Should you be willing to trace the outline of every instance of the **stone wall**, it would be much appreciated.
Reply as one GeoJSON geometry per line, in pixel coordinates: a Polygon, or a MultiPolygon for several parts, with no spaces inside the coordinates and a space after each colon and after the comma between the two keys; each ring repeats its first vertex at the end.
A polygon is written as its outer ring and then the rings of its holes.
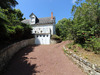
{"type": "Polygon", "coordinates": [[[85,59],[82,59],[84,58],[77,56],[78,55],[74,54],[70,51],[67,50],[69,49],[67,49],[64,47],[63,46],[64,51],[68,57],[72,59],[74,62],[75,60],[75,64],[76,63],[82,68],[83,68],[84,71],[90,75],[100,75],[100,67],[95,64],[90,63],[90,62],[85,59]]]}
{"type": "Polygon", "coordinates": [[[7,64],[11,58],[12,58],[14,54],[20,50],[20,49],[29,45],[33,45],[34,43],[34,38],[30,39],[29,39],[18,42],[11,45],[1,50],[0,51],[0,74],[1,72],[7,64]]]}

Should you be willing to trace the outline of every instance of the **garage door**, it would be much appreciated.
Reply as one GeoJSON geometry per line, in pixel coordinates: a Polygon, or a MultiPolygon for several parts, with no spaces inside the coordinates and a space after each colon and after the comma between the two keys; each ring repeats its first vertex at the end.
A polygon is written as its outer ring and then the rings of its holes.
{"type": "Polygon", "coordinates": [[[47,35],[35,35],[35,44],[50,44],[50,34],[45,34],[47,35]]]}

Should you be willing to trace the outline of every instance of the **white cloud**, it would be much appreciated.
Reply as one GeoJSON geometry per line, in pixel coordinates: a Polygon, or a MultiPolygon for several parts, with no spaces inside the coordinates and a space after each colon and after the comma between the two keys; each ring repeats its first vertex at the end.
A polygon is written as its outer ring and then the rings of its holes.
{"type": "Polygon", "coordinates": [[[72,0],[72,3],[75,4],[76,0],[72,0]]]}

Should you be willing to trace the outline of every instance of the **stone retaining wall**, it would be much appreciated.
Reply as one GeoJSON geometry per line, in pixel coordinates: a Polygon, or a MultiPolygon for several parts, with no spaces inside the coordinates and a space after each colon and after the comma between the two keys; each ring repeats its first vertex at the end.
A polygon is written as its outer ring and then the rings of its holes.
{"type": "Polygon", "coordinates": [[[0,74],[1,72],[9,61],[13,56],[14,54],[20,50],[20,49],[29,45],[33,45],[34,43],[34,38],[30,39],[29,39],[18,42],[11,45],[1,50],[0,51],[0,74]]]}
{"type": "MultiPolygon", "coordinates": [[[[100,67],[95,64],[93,64],[86,60],[81,57],[80,57],[75,54],[74,54],[70,51],[68,51],[68,48],[67,50],[64,46],[63,48],[67,56],[70,57],[74,62],[75,60],[75,64],[76,63],[81,67],[82,67],[84,71],[90,75],[100,75],[100,67]]],[[[97,59],[97,61],[98,61],[98,60],[97,59]]]]}

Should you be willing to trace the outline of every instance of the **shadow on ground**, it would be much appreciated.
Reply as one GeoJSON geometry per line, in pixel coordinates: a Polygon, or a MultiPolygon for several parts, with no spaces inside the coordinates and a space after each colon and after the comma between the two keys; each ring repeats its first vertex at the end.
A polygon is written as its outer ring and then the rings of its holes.
{"type": "Polygon", "coordinates": [[[34,47],[36,46],[29,46],[27,47],[26,47],[22,49],[17,53],[16,53],[12,59],[9,63],[7,67],[3,73],[3,75],[33,75],[31,74],[35,75],[35,74],[40,72],[38,71],[36,71],[35,68],[38,67],[36,64],[30,64],[29,61],[26,60],[31,59],[35,61],[37,58],[31,57],[32,58],[24,57],[27,55],[32,52],[34,52],[34,47]]]}

